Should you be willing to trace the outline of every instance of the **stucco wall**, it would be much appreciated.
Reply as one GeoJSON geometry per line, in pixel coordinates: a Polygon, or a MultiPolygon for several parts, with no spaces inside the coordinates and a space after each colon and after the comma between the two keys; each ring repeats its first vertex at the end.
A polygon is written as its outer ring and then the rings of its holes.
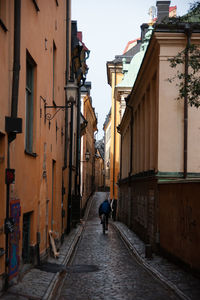
{"type": "MultiPolygon", "coordinates": [[[[168,83],[168,78],[172,78],[176,73],[177,69],[172,69],[168,60],[168,58],[177,55],[177,53],[183,50],[186,44],[186,36],[183,34],[176,34],[176,44],[175,46],[173,36],[169,36],[169,39],[167,43],[160,41],[159,72],[159,127],[158,150],[158,170],[162,172],[183,172],[184,133],[184,99],[176,100],[178,96],[178,89],[177,84],[179,85],[179,80],[177,79],[172,83],[168,83]]],[[[188,146],[187,144],[188,152],[188,172],[193,173],[200,173],[200,165],[196,162],[200,161],[200,154],[198,150],[200,145],[200,126],[199,113],[198,109],[188,106],[188,146]]],[[[199,43],[198,37],[192,36],[191,43],[199,43]]],[[[180,65],[178,68],[179,72],[184,72],[184,65],[180,65]]]]}
{"type": "Polygon", "coordinates": [[[160,239],[160,246],[168,253],[181,260],[194,269],[200,270],[200,259],[199,261],[200,245],[199,241],[200,239],[199,225],[200,221],[199,200],[200,186],[198,182],[196,183],[191,183],[159,184],[159,217],[160,239]]]}
{"type": "Polygon", "coordinates": [[[87,121],[86,133],[84,135],[82,139],[83,143],[82,152],[83,150],[82,157],[82,184],[83,182],[82,189],[82,209],[84,209],[87,201],[94,189],[95,183],[95,148],[94,133],[96,130],[97,122],[94,110],[93,109],[90,97],[89,95],[85,95],[83,102],[84,101],[83,113],[84,117],[87,121]],[[85,161],[85,155],[86,151],[89,151],[90,155],[89,161],[85,161]]]}
{"type": "Polygon", "coordinates": [[[156,233],[158,229],[157,222],[157,191],[156,180],[152,178],[146,179],[135,179],[131,178],[129,182],[124,182],[120,183],[120,198],[118,204],[118,212],[119,220],[126,224],[143,239],[146,243],[150,243],[155,247],[156,241],[156,233]]]}
{"type": "MultiPolygon", "coordinates": [[[[62,199],[62,173],[64,149],[64,141],[63,137],[64,127],[64,112],[60,111],[51,122],[45,120],[45,115],[44,104],[53,105],[53,99],[56,105],[65,105],[65,93],[64,89],[65,81],[66,55],[66,2],[60,1],[58,7],[55,1],[39,1],[39,11],[37,12],[32,1],[22,1],[21,10],[21,39],[20,72],[18,106],[18,117],[23,118],[22,127],[22,133],[17,135],[16,140],[11,143],[10,150],[10,167],[15,169],[15,183],[10,186],[10,199],[20,199],[21,210],[20,225],[20,257],[22,252],[23,222],[23,217],[25,213],[30,213],[30,237],[29,246],[35,246],[37,239],[37,232],[40,232],[40,253],[42,254],[49,245],[48,231],[52,229],[57,232],[60,238],[62,231],[61,203],[62,199]],[[33,113],[34,117],[33,132],[33,153],[25,153],[26,118],[26,68],[27,52],[35,62],[34,71],[34,106],[33,113]],[[53,94],[53,52],[55,56],[54,59],[54,97],[53,94]]],[[[7,23],[8,31],[4,32],[0,27],[0,41],[3,55],[0,56],[0,64],[2,72],[0,72],[1,91],[0,94],[0,132],[5,132],[5,116],[10,116],[11,110],[12,79],[13,61],[13,39],[14,1],[5,1],[7,5],[7,23]]],[[[1,134],[0,141],[0,153],[4,152],[5,162],[7,151],[7,137],[4,139],[1,134]]],[[[0,181],[1,207],[3,207],[6,202],[5,188],[5,184],[0,181]]],[[[1,226],[5,216],[5,208],[3,208],[1,219],[1,226]]],[[[50,109],[45,112],[55,113],[55,109],[50,109]]],[[[4,272],[3,264],[0,262],[2,266],[0,273],[4,272]]],[[[6,165],[4,163],[3,170],[4,175],[6,165]]],[[[2,164],[0,161],[0,169],[2,164]]]]}
{"type": "Polygon", "coordinates": [[[121,69],[119,70],[117,65],[116,69],[117,70],[113,69],[112,76],[112,81],[111,85],[112,89],[112,98],[111,119],[111,145],[110,156],[111,154],[110,161],[110,196],[111,200],[113,198],[117,199],[118,197],[118,187],[116,183],[117,183],[119,175],[120,161],[119,154],[120,156],[119,150],[120,152],[120,136],[118,132],[116,126],[120,125],[120,103],[114,98],[114,94],[115,86],[122,80],[123,74],[121,73],[121,69]]]}

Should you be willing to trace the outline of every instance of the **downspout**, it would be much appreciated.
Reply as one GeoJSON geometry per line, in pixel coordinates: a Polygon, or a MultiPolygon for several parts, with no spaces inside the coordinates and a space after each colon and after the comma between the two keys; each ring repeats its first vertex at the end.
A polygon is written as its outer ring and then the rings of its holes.
{"type": "MultiPolygon", "coordinates": [[[[78,177],[80,173],[80,88],[83,84],[80,86],[79,87],[78,92],[77,115],[77,128],[76,145],[76,164],[75,181],[75,198],[80,197],[80,177],[78,183],[78,177]]],[[[80,218],[80,208],[79,210],[79,220],[80,218]]]]}
{"type": "MultiPolygon", "coordinates": [[[[66,66],[65,83],[67,87],[69,75],[69,50],[70,40],[69,35],[70,29],[69,31],[70,25],[70,0],[66,0],[66,66]]],[[[68,113],[69,111],[67,107],[65,110],[65,130],[64,149],[64,159],[63,172],[67,167],[68,139],[68,113]]],[[[63,179],[62,195],[62,199],[64,200],[65,186],[64,180],[63,179]]],[[[62,223],[65,216],[64,209],[62,209],[62,223]]],[[[68,217],[67,215],[66,233],[68,229],[69,228],[68,221],[68,217]]],[[[67,95],[65,97],[65,102],[66,108],[68,103],[67,95]]],[[[62,233],[62,238],[61,236],[62,241],[64,239],[63,234],[65,233],[62,233]]],[[[69,201],[68,203],[68,207],[67,211],[69,212],[69,201]]],[[[63,173],[63,177],[64,179],[64,175],[63,173]]]]}
{"type": "MultiPolygon", "coordinates": [[[[80,147],[81,141],[80,124],[81,104],[80,99],[80,91],[82,86],[84,86],[86,78],[82,77],[82,82],[79,86],[78,91],[78,96],[77,113],[77,129],[76,146],[76,165],[75,182],[75,196],[78,197],[79,197],[79,205],[80,203],[80,147]],[[79,183],[78,180],[78,176],[79,178],[79,183]]],[[[87,53],[88,55],[85,59],[84,61],[86,61],[89,57],[89,53],[87,53]]],[[[79,207],[79,220],[80,218],[80,205],[79,207]]]]}
{"type": "MultiPolygon", "coordinates": [[[[69,36],[70,18],[70,3],[69,5],[70,0],[66,0],[66,37],[66,75],[65,82],[67,86],[69,74],[69,36]]],[[[64,156],[64,165],[63,169],[65,169],[67,166],[67,149],[68,131],[68,109],[66,109],[65,112],[65,139],[64,156]]],[[[67,96],[65,99],[65,104],[67,107],[67,96]]]]}
{"type": "Polygon", "coordinates": [[[21,0],[15,0],[14,17],[14,53],[13,72],[12,91],[12,96],[11,113],[11,117],[13,118],[17,118],[18,100],[19,81],[20,63],[20,40],[21,20],[21,0]]]}
{"type": "MultiPolygon", "coordinates": [[[[12,93],[11,114],[11,118],[17,118],[18,100],[19,83],[20,63],[20,48],[21,14],[21,0],[15,0],[14,5],[14,43],[13,66],[13,70],[12,89],[12,93]]],[[[8,273],[9,259],[8,253],[9,249],[9,235],[8,231],[6,231],[6,235],[5,256],[5,289],[9,288],[8,287],[8,283],[9,277],[8,273]]],[[[10,143],[16,138],[16,134],[14,133],[8,133],[8,137],[7,160],[7,167],[9,170],[10,166],[10,143]]],[[[8,182],[7,184],[6,191],[7,189],[6,198],[6,218],[8,221],[10,214],[9,210],[10,208],[10,185],[8,182]]]]}
{"type": "Polygon", "coordinates": [[[185,27],[185,32],[187,39],[187,43],[185,51],[185,87],[184,106],[184,178],[187,178],[187,169],[188,151],[188,93],[187,95],[188,91],[188,52],[190,45],[191,32],[189,23],[188,25],[187,23],[185,27]]]}
{"type": "MultiPolygon", "coordinates": [[[[114,191],[115,185],[115,153],[116,155],[115,147],[116,133],[115,129],[116,125],[116,102],[114,97],[114,137],[113,152],[113,199],[115,199],[115,189],[114,191]]],[[[116,62],[115,64],[115,74],[114,89],[116,85],[116,62]]]]}
{"type": "Polygon", "coordinates": [[[70,141],[69,158],[69,179],[68,196],[68,208],[67,225],[67,233],[69,233],[71,228],[71,221],[72,203],[72,197],[71,193],[72,189],[72,162],[73,144],[73,109],[73,103],[71,106],[70,131],[70,141]]]}
{"type": "Polygon", "coordinates": [[[117,131],[120,135],[120,172],[119,176],[120,174],[119,179],[119,185],[122,177],[122,160],[123,162],[122,157],[122,136],[121,132],[120,125],[117,126],[117,131]]]}
{"type": "Polygon", "coordinates": [[[132,173],[132,165],[133,149],[133,107],[127,104],[125,105],[131,110],[131,114],[130,127],[131,127],[130,130],[131,131],[130,134],[130,147],[131,145],[130,152],[130,164],[129,177],[129,179],[132,173]]]}

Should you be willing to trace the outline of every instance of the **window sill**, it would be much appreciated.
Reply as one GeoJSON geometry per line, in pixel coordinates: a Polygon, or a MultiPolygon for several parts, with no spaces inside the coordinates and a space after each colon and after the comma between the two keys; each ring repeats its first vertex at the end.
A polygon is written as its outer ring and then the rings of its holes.
{"type": "Polygon", "coordinates": [[[33,157],[37,157],[38,155],[36,153],[30,152],[26,150],[23,152],[26,152],[24,153],[33,157]]]}

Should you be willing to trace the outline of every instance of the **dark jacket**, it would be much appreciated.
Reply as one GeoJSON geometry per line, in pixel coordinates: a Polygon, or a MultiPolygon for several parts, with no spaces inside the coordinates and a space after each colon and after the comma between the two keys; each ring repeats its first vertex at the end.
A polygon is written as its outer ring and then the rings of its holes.
{"type": "Polygon", "coordinates": [[[111,207],[109,202],[107,199],[102,203],[101,204],[99,207],[99,216],[103,215],[101,214],[105,214],[109,215],[111,211],[111,207]]]}

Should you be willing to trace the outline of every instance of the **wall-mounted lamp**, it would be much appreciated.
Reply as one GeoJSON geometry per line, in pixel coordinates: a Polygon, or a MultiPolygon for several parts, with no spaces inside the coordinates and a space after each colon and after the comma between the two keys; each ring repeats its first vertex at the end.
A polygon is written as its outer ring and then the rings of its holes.
{"type": "Polygon", "coordinates": [[[86,162],[88,162],[90,158],[90,152],[87,150],[85,153],[85,158],[86,162]]]}
{"type": "Polygon", "coordinates": [[[45,120],[47,120],[51,121],[60,110],[64,111],[65,109],[69,108],[73,105],[74,101],[72,102],[73,101],[69,102],[70,103],[64,106],[56,106],[58,105],[48,106],[45,102],[44,107],[45,120]],[[52,108],[56,109],[56,112],[54,114],[46,113],[46,109],[49,109],[47,108],[52,108]]]}
{"type": "Polygon", "coordinates": [[[62,106],[53,105],[49,106],[45,101],[44,105],[44,109],[45,121],[47,120],[51,121],[60,110],[64,111],[65,110],[69,108],[76,102],[77,90],[78,89],[77,85],[73,82],[69,82],[64,88],[65,89],[66,97],[66,105],[62,106]],[[50,108],[52,108],[56,110],[53,114],[47,113],[46,110],[50,108]]]}
{"type": "Polygon", "coordinates": [[[87,150],[86,149],[85,156],[85,160],[81,161],[82,162],[88,162],[90,158],[90,152],[87,150]]]}

